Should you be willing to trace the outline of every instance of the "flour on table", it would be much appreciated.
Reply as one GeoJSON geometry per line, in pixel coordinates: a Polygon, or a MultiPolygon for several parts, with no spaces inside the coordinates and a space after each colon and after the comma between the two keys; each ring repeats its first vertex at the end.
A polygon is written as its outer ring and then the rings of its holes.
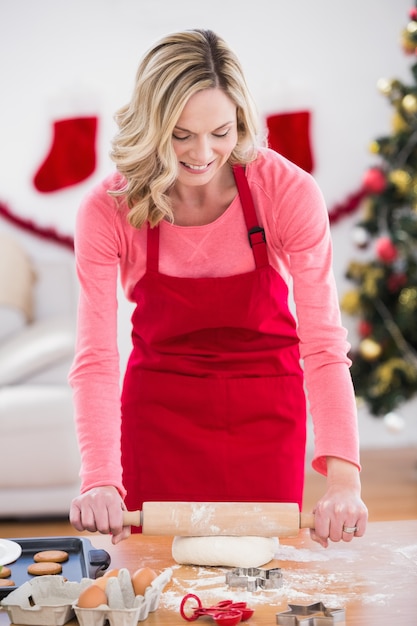
{"type": "Polygon", "coordinates": [[[287,545],[280,545],[275,554],[274,558],[280,561],[311,562],[329,561],[330,559],[341,558],[345,561],[352,561],[358,558],[357,554],[335,549],[329,550],[318,551],[305,548],[299,548],[287,545]]]}
{"type": "Polygon", "coordinates": [[[248,567],[258,567],[267,563],[272,560],[279,545],[278,539],[271,537],[239,536],[209,536],[205,537],[174,537],[172,548],[172,556],[177,563],[205,566],[248,567]]]}
{"type": "MultiPolygon", "coordinates": [[[[178,611],[183,597],[189,593],[196,594],[200,599],[203,606],[209,606],[223,600],[232,600],[236,602],[245,602],[251,607],[256,609],[257,605],[277,606],[277,610],[287,610],[288,603],[305,604],[322,601],[327,607],[341,608],[358,599],[357,589],[353,585],[348,592],[346,587],[351,581],[350,571],[330,573],[324,573],[307,569],[283,570],[283,584],[280,588],[268,590],[260,589],[254,591],[231,589],[226,585],[226,573],[231,570],[225,568],[186,566],[189,578],[177,577],[177,572],[181,571],[184,566],[176,565],[173,569],[173,575],[170,585],[164,590],[159,605],[171,610],[178,611]]],[[[393,597],[393,593],[383,593],[378,587],[370,588],[367,593],[361,593],[361,603],[368,605],[384,605],[393,597]]]]}
{"type": "Polygon", "coordinates": [[[413,563],[417,564],[417,543],[416,545],[412,545],[397,549],[396,552],[400,554],[411,561],[413,563]]]}

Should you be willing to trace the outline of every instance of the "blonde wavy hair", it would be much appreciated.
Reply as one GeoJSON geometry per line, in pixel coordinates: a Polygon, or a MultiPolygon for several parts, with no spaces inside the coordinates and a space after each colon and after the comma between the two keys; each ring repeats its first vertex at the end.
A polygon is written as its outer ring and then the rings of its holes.
{"type": "Polygon", "coordinates": [[[146,53],[138,68],[133,95],[129,103],[117,111],[115,117],[119,130],[113,141],[110,156],[127,182],[122,188],[108,192],[114,196],[125,196],[129,210],[128,221],[133,227],[140,228],[147,220],[153,227],[163,219],[174,220],[168,193],[177,178],[178,165],[172,142],[172,136],[175,126],[188,99],[195,93],[208,88],[221,88],[236,105],[238,140],[229,162],[245,164],[256,158],[258,142],[258,116],[247,86],[241,66],[236,56],[224,41],[212,31],[197,29],[172,34],[165,37],[146,53]]]}

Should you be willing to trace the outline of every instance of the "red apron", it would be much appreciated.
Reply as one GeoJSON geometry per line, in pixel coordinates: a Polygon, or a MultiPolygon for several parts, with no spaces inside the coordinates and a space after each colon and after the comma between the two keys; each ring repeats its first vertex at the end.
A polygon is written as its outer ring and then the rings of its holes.
{"type": "Polygon", "coordinates": [[[133,349],[127,366],[122,395],[122,459],[124,484],[127,490],[126,504],[130,510],[140,509],[143,501],[270,501],[302,503],[306,428],[306,405],[295,324],[287,305],[288,290],[284,280],[269,264],[263,230],[259,228],[251,196],[243,168],[235,168],[234,172],[249,234],[249,240],[257,265],[254,271],[238,275],[212,278],[171,277],[158,272],[159,228],[147,229],[147,270],[135,286],[134,297],[137,305],[132,317],[133,349]]]}

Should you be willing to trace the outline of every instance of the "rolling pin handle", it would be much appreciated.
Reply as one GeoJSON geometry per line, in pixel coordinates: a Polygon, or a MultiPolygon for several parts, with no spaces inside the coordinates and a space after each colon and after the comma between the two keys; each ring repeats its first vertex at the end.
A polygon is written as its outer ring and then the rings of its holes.
{"type": "Polygon", "coordinates": [[[312,513],[300,513],[300,517],[299,528],[303,528],[314,529],[315,527],[315,521],[314,514],[312,513]]]}
{"type": "Polygon", "coordinates": [[[138,510],[136,511],[123,511],[123,526],[131,526],[138,527],[142,525],[142,511],[138,510]]]}

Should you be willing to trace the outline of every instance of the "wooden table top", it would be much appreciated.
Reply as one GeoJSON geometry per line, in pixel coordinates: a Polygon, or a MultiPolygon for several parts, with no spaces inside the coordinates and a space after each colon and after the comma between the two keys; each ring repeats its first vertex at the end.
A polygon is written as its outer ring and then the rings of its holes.
{"type": "MultiPolygon", "coordinates": [[[[282,568],[283,583],[280,589],[252,591],[228,589],[225,580],[226,568],[216,568],[181,566],[175,563],[171,554],[172,538],[135,535],[115,546],[111,544],[110,538],[96,534],[89,537],[95,548],[104,548],[111,556],[111,568],[127,567],[132,573],[139,567],[150,566],[158,572],[168,567],[173,569],[172,577],[161,597],[160,606],[143,624],[147,626],[173,626],[186,624],[179,612],[180,601],[188,592],[198,595],[205,607],[224,599],[243,600],[255,611],[247,626],[263,626],[277,624],[277,613],[289,610],[288,604],[305,605],[321,602],[329,609],[336,608],[346,609],[346,626],[417,626],[417,520],[402,521],[369,523],[365,537],[352,540],[351,544],[341,543],[332,544],[326,549],[311,541],[307,530],[301,530],[297,537],[281,539],[276,560],[271,564],[282,568]]],[[[216,624],[212,619],[198,619],[197,624],[216,624]]],[[[4,613],[0,619],[0,624],[9,624],[4,613]]],[[[78,623],[74,620],[69,625],[78,623]]]]}

